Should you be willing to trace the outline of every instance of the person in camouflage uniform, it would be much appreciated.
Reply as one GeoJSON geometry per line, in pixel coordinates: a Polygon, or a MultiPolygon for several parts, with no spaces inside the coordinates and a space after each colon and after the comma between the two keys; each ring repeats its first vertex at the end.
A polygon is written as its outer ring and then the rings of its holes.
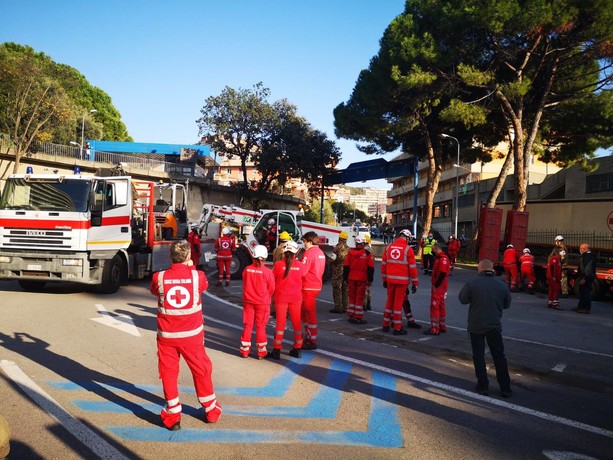
{"type": "Polygon", "coordinates": [[[343,279],[343,271],[344,261],[350,249],[347,244],[348,234],[344,231],[339,234],[339,241],[333,251],[332,260],[332,280],[334,307],[329,311],[332,313],[345,313],[349,302],[348,295],[348,288],[347,284],[343,279]]]}

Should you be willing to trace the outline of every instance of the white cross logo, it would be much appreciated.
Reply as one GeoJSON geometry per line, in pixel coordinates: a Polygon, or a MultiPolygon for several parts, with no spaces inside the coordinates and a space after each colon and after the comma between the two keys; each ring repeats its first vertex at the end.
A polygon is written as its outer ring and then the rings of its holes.
{"type": "Polygon", "coordinates": [[[185,287],[181,286],[173,286],[169,291],[166,297],[170,305],[174,308],[183,308],[189,303],[190,299],[190,293],[185,287]]]}

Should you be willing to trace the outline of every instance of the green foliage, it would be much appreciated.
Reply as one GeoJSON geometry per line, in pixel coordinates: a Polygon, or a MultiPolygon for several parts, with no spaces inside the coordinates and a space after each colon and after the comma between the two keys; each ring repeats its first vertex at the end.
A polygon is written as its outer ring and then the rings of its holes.
{"type": "MultiPolygon", "coordinates": [[[[0,122],[8,132],[13,132],[18,119],[14,108],[19,97],[26,95],[15,88],[21,88],[31,101],[48,99],[50,91],[56,94],[60,90],[63,94],[62,109],[55,112],[54,103],[48,102],[39,107],[41,117],[45,117],[45,110],[50,110],[49,117],[32,138],[33,142],[40,141],[44,138],[52,142],[68,144],[71,140],[80,142],[83,117],[85,114],[85,137],[105,140],[132,141],[118,111],[112,104],[111,98],[102,90],[89,84],[83,75],[75,69],[64,64],[57,63],[43,53],[34,51],[31,47],[10,43],[2,43],[0,47],[0,66],[3,76],[1,83],[2,95],[0,122]],[[24,90],[26,80],[31,85],[29,90],[24,90]],[[92,109],[98,110],[93,116],[88,112],[92,109]]],[[[29,115],[25,112],[21,115],[21,120],[29,115]]]]}
{"type": "Polygon", "coordinates": [[[216,152],[220,156],[229,158],[236,157],[240,159],[243,170],[243,187],[247,189],[246,162],[253,162],[261,176],[255,188],[260,192],[268,191],[275,181],[284,186],[289,178],[299,177],[308,183],[314,192],[318,192],[323,174],[337,164],[340,158],[340,152],[333,141],[328,140],[325,134],[312,128],[304,118],[298,116],[296,107],[286,100],[280,100],[273,103],[268,102],[270,91],[260,82],[251,89],[235,89],[226,87],[219,96],[212,96],[206,99],[205,106],[201,109],[202,117],[197,121],[200,133],[216,152]]]}
{"type": "Polygon", "coordinates": [[[477,105],[464,103],[464,102],[457,99],[454,99],[450,101],[449,105],[442,110],[440,115],[441,119],[450,123],[462,123],[465,127],[470,128],[485,124],[487,120],[487,113],[485,108],[477,105]]]}
{"type": "MultiPolygon", "coordinates": [[[[320,198],[313,199],[313,201],[309,209],[305,213],[303,219],[308,221],[315,222],[320,222],[321,210],[321,202],[320,198]]],[[[330,200],[324,200],[324,218],[323,223],[329,225],[336,225],[334,212],[332,209],[330,200]]]]}
{"type": "Polygon", "coordinates": [[[490,83],[494,80],[494,76],[491,72],[485,71],[481,71],[477,69],[473,66],[462,63],[460,63],[457,68],[457,75],[466,85],[471,86],[480,86],[485,85],[490,83]]]}

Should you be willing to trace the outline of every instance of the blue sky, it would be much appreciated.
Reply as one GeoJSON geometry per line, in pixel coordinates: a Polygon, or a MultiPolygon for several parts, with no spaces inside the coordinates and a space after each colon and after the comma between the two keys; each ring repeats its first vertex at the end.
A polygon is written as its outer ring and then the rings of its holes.
{"type": "MultiPolygon", "coordinates": [[[[249,88],[260,81],[271,90],[271,101],[287,98],[312,125],[336,141],[342,152],[341,168],[353,162],[371,159],[357,150],[353,141],[337,140],[334,134],[332,110],[340,103],[348,100],[360,71],[368,66],[370,59],[378,52],[380,39],[386,27],[404,9],[404,0],[312,0],[300,2],[289,0],[174,0],[107,0],[103,2],[30,0],[0,0],[0,42],[13,42],[29,46],[50,56],[54,61],[72,66],[82,73],[89,82],[109,94],[134,140],[138,142],[193,143],[198,140],[197,119],[207,97],[220,94],[224,87],[249,88]]],[[[381,188],[390,188],[382,179],[368,184],[381,188]]],[[[389,160],[395,155],[389,153],[385,158],[389,160]]]]}

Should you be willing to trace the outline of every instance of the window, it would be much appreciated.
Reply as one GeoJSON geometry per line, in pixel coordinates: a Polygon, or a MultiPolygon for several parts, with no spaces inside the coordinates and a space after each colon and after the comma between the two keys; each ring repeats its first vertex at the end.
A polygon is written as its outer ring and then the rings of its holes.
{"type": "Polygon", "coordinates": [[[600,192],[613,191],[613,173],[606,173],[602,174],[593,174],[586,177],[586,193],[596,193],[600,192]]]}

